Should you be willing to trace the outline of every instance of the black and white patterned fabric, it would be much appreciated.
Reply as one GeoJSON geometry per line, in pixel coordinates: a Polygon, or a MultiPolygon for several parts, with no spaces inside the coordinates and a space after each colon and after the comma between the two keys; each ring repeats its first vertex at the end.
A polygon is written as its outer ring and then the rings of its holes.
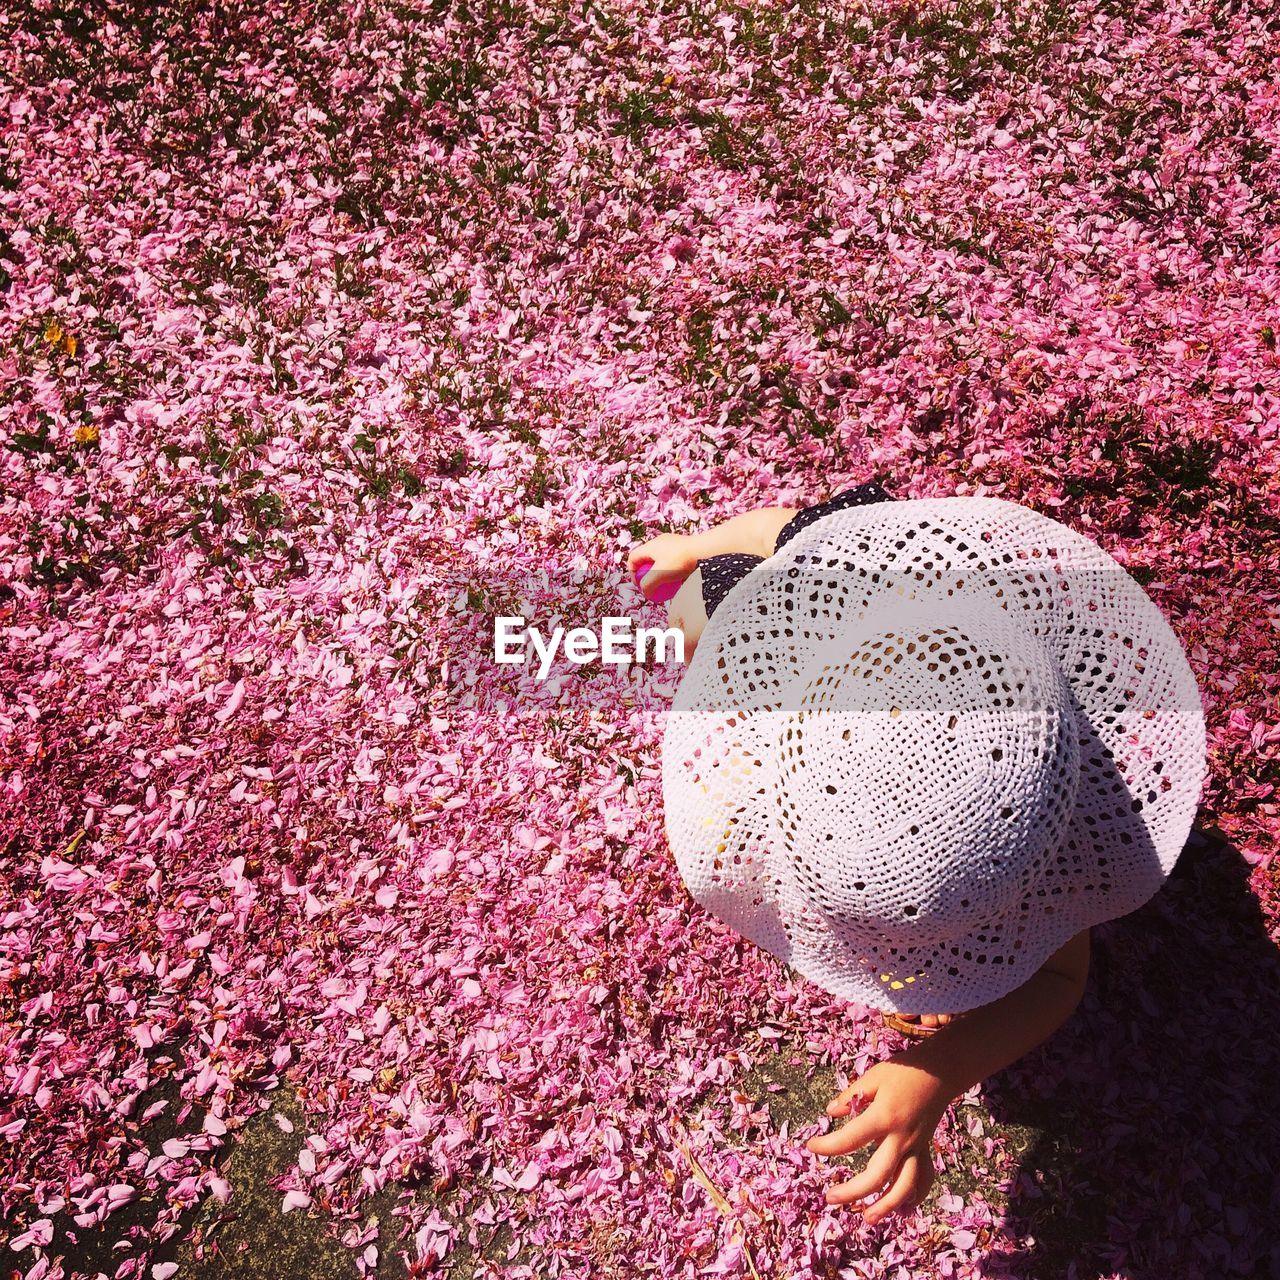
{"type": "MultiPolygon", "coordinates": [[[[731,589],[757,565],[762,564],[765,558],[745,553],[727,553],[705,559],[699,563],[704,610],[709,618],[731,589]]],[[[780,530],[775,545],[775,552],[815,521],[827,515],[853,507],[894,500],[879,482],[871,481],[844,491],[827,501],[803,508],[780,530]]]]}

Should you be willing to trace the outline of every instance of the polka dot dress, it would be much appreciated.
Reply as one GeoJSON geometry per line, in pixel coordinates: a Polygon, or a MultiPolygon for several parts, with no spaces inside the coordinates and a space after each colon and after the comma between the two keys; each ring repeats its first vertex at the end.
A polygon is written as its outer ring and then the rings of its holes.
{"type": "MultiPolygon", "coordinates": [[[[731,589],[757,565],[762,564],[765,558],[745,553],[727,553],[702,560],[699,564],[704,610],[709,618],[731,589]]],[[[775,552],[814,522],[829,514],[855,507],[895,500],[877,481],[871,481],[844,491],[825,502],[802,508],[780,531],[775,544],[775,552]]]]}

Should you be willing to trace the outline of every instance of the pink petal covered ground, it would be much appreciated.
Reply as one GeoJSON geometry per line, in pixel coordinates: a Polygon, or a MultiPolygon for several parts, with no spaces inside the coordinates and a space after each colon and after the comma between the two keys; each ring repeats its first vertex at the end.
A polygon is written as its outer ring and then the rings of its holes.
{"type": "Polygon", "coordinates": [[[994,1209],[981,1187],[1026,1182],[992,1142],[953,1119],[939,1134],[939,1169],[965,1156],[979,1189],[875,1228],[821,1202],[829,1172],[794,1133],[734,1101],[728,1083],[784,1038],[847,1078],[871,1062],[870,1015],[834,1002],[691,907],[663,844],[657,756],[673,673],[587,666],[540,685],[488,661],[490,618],[524,602],[538,622],[587,623],[642,607],[621,566],[634,538],[767,503],[811,501],[876,474],[901,496],[998,493],[1086,530],[1142,579],[1182,636],[1204,690],[1213,750],[1203,818],[1224,832],[1259,949],[1250,975],[1216,968],[1226,913],[1200,934],[1155,903],[1149,933],[1103,935],[1100,984],[1055,1043],[1005,1076],[1005,1093],[1056,1098],[1068,1078],[1090,1095],[1095,1122],[1059,1136],[1095,1153],[1064,1201],[1143,1187],[1078,1247],[1098,1275],[1227,1275],[1265,1265],[1265,1223],[1231,1182],[1270,1177],[1249,1082],[1269,1063],[1254,1037],[1203,1062],[1223,1094],[1203,1116],[1160,1073],[1181,1050],[1149,1029],[1167,1010],[1131,975],[1181,947],[1206,979],[1180,1028],[1192,1043],[1215,1007],[1232,1006],[1247,1031],[1277,915],[1275,868],[1280,272],[1280,32],[1267,4],[716,5],[306,4],[22,6],[0,15],[0,929],[0,1205],[12,1227],[7,1263],[32,1280],[62,1276],[69,1234],[110,1233],[126,1205],[155,1197],[152,1231],[117,1254],[120,1277],[153,1275],[147,1252],[198,1200],[235,1198],[214,1159],[280,1082],[297,1092],[313,1125],[281,1207],[356,1217],[372,1192],[404,1186],[403,1235],[348,1233],[359,1267],[398,1251],[429,1275],[478,1224],[511,1223],[510,1275],[749,1275],[735,1235],[677,1152],[681,1133],[735,1207],[762,1275],[880,1277],[1024,1274],[1032,1232],[994,1209]]]}

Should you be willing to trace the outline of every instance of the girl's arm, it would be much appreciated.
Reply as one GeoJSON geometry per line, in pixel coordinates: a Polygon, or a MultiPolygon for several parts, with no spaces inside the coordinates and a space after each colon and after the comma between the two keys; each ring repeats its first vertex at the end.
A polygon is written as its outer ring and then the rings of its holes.
{"type": "Polygon", "coordinates": [[[731,518],[701,533],[693,535],[691,540],[699,560],[726,553],[741,552],[766,557],[773,554],[778,534],[797,512],[797,508],[771,507],[746,512],[731,518]]]}
{"type": "Polygon", "coordinates": [[[876,1195],[874,1202],[858,1207],[869,1224],[895,1212],[908,1213],[922,1202],[934,1180],[931,1150],[933,1133],[951,1102],[979,1081],[1006,1066],[1046,1039],[1076,1009],[1085,988],[1089,961],[1089,933],[1087,929],[1064,945],[1026,983],[989,1004],[955,1016],[922,1042],[872,1066],[826,1107],[828,1115],[852,1117],[839,1129],[809,1139],[807,1149],[819,1155],[848,1154],[875,1141],[876,1148],[865,1168],[851,1180],[826,1190],[827,1203],[851,1204],[876,1195]]]}
{"type": "Polygon", "coordinates": [[[673,579],[688,579],[700,561],[720,554],[739,552],[765,557],[773,554],[778,534],[799,509],[772,507],[746,512],[722,522],[705,531],[690,535],[666,533],[633,548],[629,554],[627,563],[628,571],[634,573],[638,563],[646,559],[653,563],[642,579],[641,592],[650,600],[662,584],[673,579]]]}
{"type": "Polygon", "coordinates": [[[957,1016],[895,1059],[935,1074],[953,1097],[966,1093],[974,1084],[1015,1061],[1047,1038],[1074,1011],[1084,992],[1089,969],[1090,935],[1087,929],[1060,948],[1026,983],[993,1002],[957,1016]]]}

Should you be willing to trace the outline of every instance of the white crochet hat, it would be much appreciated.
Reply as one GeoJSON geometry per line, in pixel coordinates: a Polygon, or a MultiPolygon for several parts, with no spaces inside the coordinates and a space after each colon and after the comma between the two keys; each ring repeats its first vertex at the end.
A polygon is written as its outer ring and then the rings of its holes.
{"type": "Polygon", "coordinates": [[[1057,521],[1002,499],[957,497],[895,501],[841,510],[817,520],[736,584],[711,616],[679,688],[665,731],[662,773],[666,829],[677,864],[693,898],[735,929],[835,995],[900,1013],[957,1013],[989,1002],[1017,987],[1076,932],[1139,908],[1161,887],[1189,835],[1207,764],[1200,693],[1178,638],[1143,589],[1101,547],[1057,521]]]}

